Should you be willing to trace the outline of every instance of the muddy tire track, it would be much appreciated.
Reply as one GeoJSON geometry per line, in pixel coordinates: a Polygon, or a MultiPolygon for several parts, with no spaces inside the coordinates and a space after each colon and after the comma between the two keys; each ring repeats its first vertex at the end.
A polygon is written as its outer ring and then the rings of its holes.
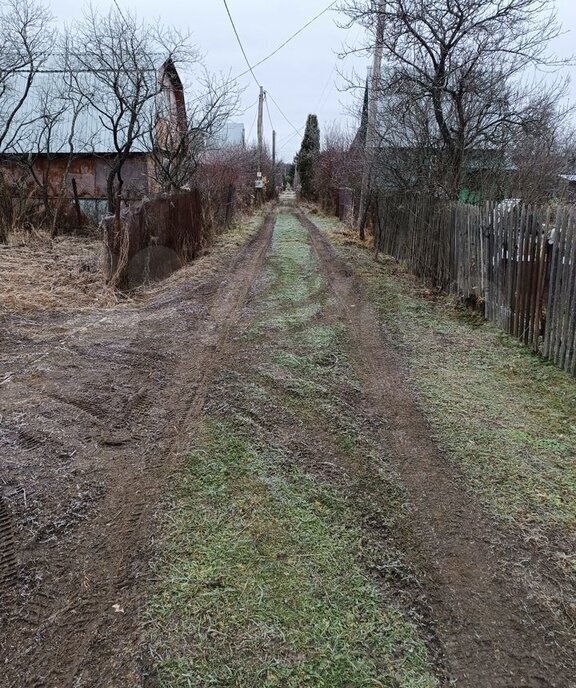
{"type": "MultiPolygon", "coordinates": [[[[271,214],[257,233],[228,265],[227,271],[207,279],[198,289],[187,289],[186,285],[129,315],[109,316],[115,320],[80,322],[86,334],[71,341],[57,334],[48,341],[44,368],[15,377],[14,392],[1,403],[7,423],[1,434],[10,462],[3,490],[9,499],[0,501],[1,572],[12,581],[0,610],[0,686],[7,688],[129,687],[145,684],[146,667],[140,656],[139,630],[142,584],[149,574],[148,561],[153,548],[154,516],[203,413],[206,391],[233,344],[231,337],[269,250],[275,218],[271,214]],[[21,484],[29,488],[23,505],[20,498],[21,484]],[[20,526],[14,538],[11,520],[20,526]]],[[[23,347],[36,345],[20,337],[23,347]]]]}
{"type": "Polygon", "coordinates": [[[12,530],[11,520],[9,512],[3,500],[0,497],[0,594],[14,582],[17,568],[16,547],[12,530]]]}
{"type": "Polygon", "coordinates": [[[567,627],[571,620],[557,618],[506,572],[509,565],[543,567],[547,566],[519,543],[513,541],[482,510],[464,486],[464,480],[433,443],[429,426],[415,399],[396,351],[386,343],[376,316],[363,293],[362,286],[312,221],[299,211],[295,214],[310,234],[311,241],[336,300],[341,319],[346,322],[352,339],[354,364],[365,390],[386,421],[386,430],[381,432],[382,444],[387,446],[393,465],[406,489],[413,508],[409,531],[395,536],[421,575],[424,592],[432,614],[436,633],[443,645],[448,667],[458,686],[469,688],[517,688],[521,686],[568,688],[576,686],[576,660],[568,641],[567,627]]]}

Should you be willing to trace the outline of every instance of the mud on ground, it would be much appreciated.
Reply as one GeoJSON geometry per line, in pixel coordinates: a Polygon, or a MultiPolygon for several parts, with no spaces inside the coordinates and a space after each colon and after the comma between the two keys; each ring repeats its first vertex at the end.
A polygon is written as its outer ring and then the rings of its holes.
{"type": "MultiPolygon", "coordinates": [[[[128,308],[4,318],[0,354],[4,372],[0,378],[0,450],[2,457],[0,516],[2,597],[0,649],[1,687],[138,686],[153,672],[142,652],[141,621],[143,582],[150,583],[148,561],[155,548],[154,515],[195,436],[205,412],[244,404],[245,398],[233,399],[219,370],[248,370],[258,364],[258,348],[275,347],[270,331],[248,351],[242,345],[243,322],[252,320],[272,239],[273,221],[271,217],[242,250],[218,262],[201,276],[180,275],[145,303],[128,308]]],[[[343,384],[343,406],[358,414],[362,429],[386,449],[408,499],[408,521],[392,533],[374,504],[367,505],[361,525],[378,552],[395,548],[405,556],[418,580],[404,598],[400,593],[408,582],[383,576],[381,586],[398,590],[398,603],[418,607],[439,682],[477,688],[574,686],[575,662],[566,650],[566,625],[528,596],[517,581],[504,577],[502,563],[511,557],[523,557],[466,491],[431,439],[428,426],[370,307],[364,305],[360,287],[350,267],[339,261],[313,224],[302,218],[311,245],[332,295],[330,306],[309,305],[318,325],[337,322],[346,332],[359,385],[343,384]]],[[[370,456],[361,464],[349,462],[322,414],[311,418],[314,435],[273,406],[259,408],[252,420],[264,440],[288,452],[309,473],[327,481],[353,502],[363,499],[352,486],[369,486],[370,456]],[[346,476],[362,470],[361,482],[346,476]]],[[[378,566],[369,572],[378,579],[378,566]]]]}
{"type": "MultiPolygon", "coordinates": [[[[240,252],[225,242],[209,261],[183,271],[141,305],[125,308],[54,314],[50,312],[24,317],[18,314],[2,316],[0,348],[0,454],[3,458],[0,479],[0,630],[0,685],[4,688],[139,685],[138,640],[139,581],[147,571],[147,552],[151,545],[151,523],[166,481],[189,443],[188,431],[193,432],[193,416],[201,412],[206,388],[235,318],[267,249],[272,229],[268,221],[240,252]]],[[[245,237],[256,228],[252,223],[245,231],[245,237]]]]}

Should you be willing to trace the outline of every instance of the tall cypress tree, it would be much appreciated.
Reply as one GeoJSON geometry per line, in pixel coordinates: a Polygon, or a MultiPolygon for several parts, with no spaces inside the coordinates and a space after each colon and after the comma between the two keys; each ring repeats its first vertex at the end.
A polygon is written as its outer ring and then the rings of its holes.
{"type": "Polygon", "coordinates": [[[315,200],[316,195],[314,185],[314,169],[316,161],[320,151],[320,132],[317,115],[310,114],[307,119],[306,127],[301,147],[296,160],[298,167],[301,185],[301,192],[303,197],[309,200],[315,200]]]}

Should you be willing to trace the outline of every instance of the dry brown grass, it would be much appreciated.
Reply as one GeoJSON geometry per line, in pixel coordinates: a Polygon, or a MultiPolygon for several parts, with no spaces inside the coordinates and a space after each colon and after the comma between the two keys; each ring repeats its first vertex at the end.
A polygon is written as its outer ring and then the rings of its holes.
{"type": "Polygon", "coordinates": [[[118,303],[117,294],[105,285],[101,265],[102,243],[96,236],[86,237],[63,236],[52,239],[46,231],[34,230],[30,232],[15,232],[10,235],[8,245],[0,247],[0,313],[30,313],[44,311],[70,311],[113,306],[118,303]]]}
{"type": "Polygon", "coordinates": [[[263,216],[271,207],[266,206],[260,213],[240,217],[233,227],[215,238],[214,244],[203,256],[175,273],[166,280],[141,286],[129,292],[120,292],[105,283],[102,258],[104,245],[97,235],[79,237],[65,236],[52,239],[47,231],[38,230],[15,232],[10,235],[8,246],[0,245],[0,316],[8,313],[17,314],[45,312],[66,312],[99,308],[110,308],[122,304],[146,301],[186,283],[198,282],[219,267],[258,229],[263,216]]]}

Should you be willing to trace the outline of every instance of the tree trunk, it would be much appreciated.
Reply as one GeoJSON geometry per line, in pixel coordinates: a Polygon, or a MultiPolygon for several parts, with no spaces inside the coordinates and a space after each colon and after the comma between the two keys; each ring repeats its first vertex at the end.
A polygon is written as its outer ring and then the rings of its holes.
{"type": "Polygon", "coordinates": [[[114,178],[116,173],[113,168],[108,174],[107,179],[107,197],[108,209],[109,213],[113,213],[115,208],[114,178]]]}
{"type": "Polygon", "coordinates": [[[12,198],[2,173],[0,171],[0,243],[7,243],[8,233],[12,226],[13,220],[13,211],[12,198]]]}
{"type": "Polygon", "coordinates": [[[464,160],[464,152],[461,146],[457,146],[450,152],[450,158],[448,161],[448,191],[449,195],[452,200],[458,200],[460,196],[460,192],[462,187],[462,180],[464,160]]]}

